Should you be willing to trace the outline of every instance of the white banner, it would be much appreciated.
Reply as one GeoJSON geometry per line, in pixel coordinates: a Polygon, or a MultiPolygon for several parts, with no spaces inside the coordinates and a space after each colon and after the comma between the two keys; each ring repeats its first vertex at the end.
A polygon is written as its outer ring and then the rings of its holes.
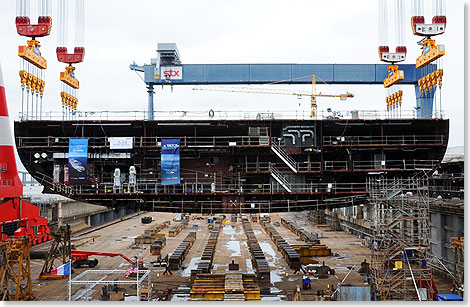
{"type": "Polygon", "coordinates": [[[110,145],[110,149],[132,149],[133,147],[133,137],[111,137],[109,138],[108,138],[110,145]]]}
{"type": "Polygon", "coordinates": [[[58,164],[54,164],[53,169],[53,184],[59,184],[60,182],[60,171],[61,173],[60,165],[58,164]]]}

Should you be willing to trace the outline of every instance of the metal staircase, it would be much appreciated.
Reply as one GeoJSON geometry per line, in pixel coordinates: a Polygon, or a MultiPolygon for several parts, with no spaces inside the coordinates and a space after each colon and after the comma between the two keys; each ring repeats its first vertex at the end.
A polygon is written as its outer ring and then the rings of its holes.
{"type": "Polygon", "coordinates": [[[292,191],[291,184],[280,172],[275,166],[273,163],[269,163],[269,170],[272,177],[285,189],[289,192],[291,193],[292,191]]]}
{"type": "Polygon", "coordinates": [[[289,167],[293,172],[297,173],[298,171],[298,167],[297,163],[280,145],[276,143],[276,139],[272,137],[271,142],[271,150],[289,167]]]}

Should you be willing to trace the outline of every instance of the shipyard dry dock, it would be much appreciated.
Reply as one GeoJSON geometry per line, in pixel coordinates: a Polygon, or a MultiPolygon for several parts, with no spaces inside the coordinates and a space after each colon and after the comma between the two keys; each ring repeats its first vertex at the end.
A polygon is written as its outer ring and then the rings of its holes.
{"type": "MultiPolygon", "coordinates": [[[[131,265],[121,257],[89,256],[99,261],[92,269],[87,266],[73,269],[72,280],[87,281],[81,284],[72,283],[70,295],[73,301],[88,300],[136,300],[138,290],[142,299],[179,301],[192,300],[328,300],[348,299],[348,295],[363,295],[355,299],[370,300],[370,287],[368,283],[368,264],[371,253],[357,237],[342,231],[333,231],[330,226],[313,222],[307,212],[253,215],[203,216],[195,214],[184,216],[184,220],[174,220],[175,214],[150,212],[134,216],[92,231],[72,234],[72,243],[77,251],[95,251],[122,254],[128,257],[141,256],[143,260],[140,279],[148,269],[150,274],[137,287],[135,283],[137,276],[125,277],[125,272],[131,265]],[[171,273],[165,271],[165,265],[159,267],[157,261],[169,254],[168,268],[171,273]],[[154,243],[157,236],[167,241],[157,249],[154,243]],[[152,223],[142,223],[147,216],[152,218],[152,223]],[[306,276],[310,281],[310,289],[306,289],[306,276]],[[115,281],[134,282],[134,284],[121,284],[115,281]],[[146,241],[150,236],[154,239],[146,241]]],[[[68,279],[50,280],[36,280],[45,260],[33,259],[31,263],[31,273],[35,300],[46,301],[59,301],[68,300],[68,279]]],[[[435,279],[439,292],[449,293],[452,285],[435,279]]],[[[33,253],[45,248],[39,245],[32,248],[33,253]]]]}

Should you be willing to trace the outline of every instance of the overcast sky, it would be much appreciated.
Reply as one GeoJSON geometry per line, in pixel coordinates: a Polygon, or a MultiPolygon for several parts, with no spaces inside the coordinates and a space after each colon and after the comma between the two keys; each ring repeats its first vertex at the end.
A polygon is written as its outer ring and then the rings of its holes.
{"type": "MultiPolygon", "coordinates": [[[[144,83],[128,66],[134,61],[138,64],[150,63],[150,58],[155,57],[157,42],[172,42],[177,43],[183,64],[214,63],[380,63],[378,55],[378,0],[351,1],[347,0],[270,1],[250,0],[227,1],[203,0],[194,1],[122,0],[85,0],[85,61],[77,65],[76,75],[80,83],[79,110],[147,110],[147,95],[144,83]]],[[[450,119],[450,146],[464,145],[464,93],[463,89],[464,81],[464,18],[463,2],[459,0],[447,0],[447,32],[436,38],[438,44],[446,45],[444,60],[444,84],[442,90],[442,102],[446,117],[450,119]]],[[[156,87],[155,110],[304,110],[309,111],[309,99],[302,100],[301,106],[296,98],[282,95],[257,95],[193,91],[191,86],[183,86],[172,89],[156,87]]],[[[17,35],[14,23],[16,0],[2,0],[0,15],[0,35],[1,39],[0,60],[2,64],[10,114],[16,120],[21,109],[18,48],[27,39],[17,35]]],[[[383,86],[359,85],[320,86],[318,91],[339,93],[346,90],[355,94],[355,98],[346,102],[324,98],[318,99],[319,109],[331,108],[341,110],[386,109],[383,86]]],[[[59,73],[65,66],[57,62],[55,52],[57,43],[55,24],[50,37],[40,38],[42,54],[48,61],[44,109],[61,111],[59,73]]],[[[410,28],[411,0],[406,0],[405,36],[408,53],[405,63],[413,64],[420,51],[410,28]]],[[[413,110],[415,102],[414,86],[403,86],[404,94],[403,110],[413,110]]],[[[431,21],[431,0],[426,0],[426,21],[431,21]]],[[[57,1],[53,0],[53,17],[56,22],[57,1]]],[[[310,89],[302,86],[289,86],[293,89],[310,89]]],[[[396,47],[391,36],[391,48],[396,47]]],[[[68,47],[73,47],[73,36],[68,47]]]]}

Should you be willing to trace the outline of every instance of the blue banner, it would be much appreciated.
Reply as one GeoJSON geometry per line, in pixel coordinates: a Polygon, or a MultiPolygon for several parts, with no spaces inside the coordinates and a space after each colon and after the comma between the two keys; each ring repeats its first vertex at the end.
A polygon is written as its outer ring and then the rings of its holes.
{"type": "Polygon", "coordinates": [[[161,146],[161,185],[171,185],[180,184],[180,139],[162,139],[161,146]]]}
{"type": "Polygon", "coordinates": [[[69,141],[68,166],[69,170],[69,185],[82,185],[87,183],[87,166],[88,144],[88,139],[84,139],[70,138],[69,141]]]}

